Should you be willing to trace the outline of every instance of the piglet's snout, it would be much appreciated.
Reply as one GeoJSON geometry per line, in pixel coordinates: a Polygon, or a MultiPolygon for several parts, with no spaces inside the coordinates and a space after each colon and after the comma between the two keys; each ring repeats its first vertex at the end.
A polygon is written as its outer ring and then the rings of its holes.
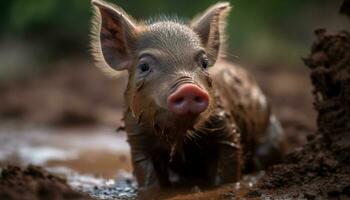
{"type": "Polygon", "coordinates": [[[167,100],[168,109],[172,112],[173,112],[179,115],[194,114],[199,114],[203,112],[208,108],[209,102],[209,96],[207,92],[196,85],[194,84],[187,83],[182,85],[175,91],[171,94],[169,96],[167,100]]]}

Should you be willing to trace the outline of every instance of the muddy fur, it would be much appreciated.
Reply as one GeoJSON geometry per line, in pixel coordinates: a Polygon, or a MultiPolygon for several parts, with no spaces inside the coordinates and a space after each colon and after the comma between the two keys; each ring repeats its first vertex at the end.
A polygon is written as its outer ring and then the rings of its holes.
{"type": "Polygon", "coordinates": [[[196,17],[192,21],[186,22],[164,18],[150,22],[136,22],[121,9],[99,0],[93,0],[96,16],[93,20],[94,25],[92,44],[95,58],[102,68],[115,69],[119,74],[123,69],[128,72],[129,81],[124,94],[125,102],[124,119],[132,156],[134,170],[141,192],[157,188],[171,188],[177,186],[190,188],[190,186],[210,187],[232,182],[239,180],[243,171],[249,171],[259,168],[263,168],[280,158],[283,153],[283,136],[277,120],[271,113],[268,103],[264,95],[252,77],[243,69],[223,60],[223,43],[226,18],[231,8],[229,3],[217,3],[196,17]],[[209,96],[209,104],[207,109],[199,114],[178,115],[168,110],[167,103],[167,97],[175,91],[184,83],[194,84],[207,92],[209,96]]]}

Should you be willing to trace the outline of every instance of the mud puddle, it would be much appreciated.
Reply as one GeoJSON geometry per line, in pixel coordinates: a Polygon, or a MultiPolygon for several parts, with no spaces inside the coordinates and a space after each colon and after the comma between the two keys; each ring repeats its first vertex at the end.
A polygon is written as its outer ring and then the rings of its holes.
{"type": "Polygon", "coordinates": [[[197,200],[220,199],[247,199],[247,196],[251,190],[252,189],[256,187],[259,181],[265,174],[266,173],[263,171],[248,175],[244,175],[240,181],[235,183],[229,184],[215,189],[204,191],[201,190],[197,188],[193,188],[191,192],[187,192],[175,194],[172,194],[173,197],[166,199],[169,200],[197,200]]]}
{"type": "MultiPolygon", "coordinates": [[[[126,141],[126,136],[124,132],[116,133],[116,130],[105,128],[84,128],[64,129],[16,127],[11,127],[1,126],[0,131],[0,168],[3,172],[17,174],[19,173],[17,168],[7,169],[9,165],[20,166],[24,170],[19,172],[25,174],[51,173],[65,179],[70,187],[79,192],[84,193],[95,199],[136,199],[137,193],[137,186],[135,181],[132,176],[132,170],[130,158],[129,147],[126,141]],[[49,172],[43,172],[35,167],[25,168],[29,165],[40,166],[49,172]]],[[[240,182],[226,186],[232,188],[232,195],[239,196],[244,194],[257,183],[263,172],[257,174],[245,176],[240,182]]],[[[191,199],[195,198],[202,199],[201,196],[205,193],[204,200],[208,193],[198,188],[193,188],[189,191],[177,191],[169,193],[160,194],[162,198],[179,199],[191,199]]],[[[222,188],[210,191],[214,196],[222,191],[222,188]]],[[[16,181],[22,179],[22,175],[18,178],[10,178],[16,181]]]]}
{"type": "Polygon", "coordinates": [[[24,167],[28,165],[34,165],[41,166],[48,171],[67,179],[68,184],[73,188],[77,190],[88,194],[99,199],[131,199],[135,197],[136,193],[136,186],[135,182],[132,178],[131,171],[132,171],[129,153],[130,149],[126,141],[126,137],[125,133],[117,133],[112,129],[103,128],[55,129],[40,128],[38,129],[9,127],[0,129],[0,167],[4,167],[8,165],[14,165],[24,167]]]}

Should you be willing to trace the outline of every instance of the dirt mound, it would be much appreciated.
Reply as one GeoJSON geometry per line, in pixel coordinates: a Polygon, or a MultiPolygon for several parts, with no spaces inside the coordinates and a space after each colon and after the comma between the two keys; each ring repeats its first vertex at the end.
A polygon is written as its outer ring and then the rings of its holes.
{"type": "Polygon", "coordinates": [[[66,180],[48,173],[40,167],[29,166],[25,169],[20,169],[19,167],[9,166],[6,169],[2,169],[1,173],[0,182],[0,199],[5,200],[34,200],[38,199],[42,200],[47,199],[58,200],[62,199],[73,200],[83,200],[92,199],[87,196],[72,190],[66,182],[66,180]]]}
{"type": "Polygon", "coordinates": [[[350,62],[350,35],[346,32],[342,32],[338,34],[326,34],[325,29],[315,31],[318,39],[313,45],[310,57],[305,59],[305,63],[311,70],[311,78],[314,88],[313,92],[315,99],[314,106],[318,112],[317,123],[318,127],[317,136],[303,148],[288,155],[287,159],[285,163],[271,167],[268,172],[266,177],[263,178],[259,186],[262,189],[257,194],[263,194],[275,198],[305,198],[310,199],[319,198],[332,199],[330,198],[345,199],[350,197],[350,103],[350,62]]]}

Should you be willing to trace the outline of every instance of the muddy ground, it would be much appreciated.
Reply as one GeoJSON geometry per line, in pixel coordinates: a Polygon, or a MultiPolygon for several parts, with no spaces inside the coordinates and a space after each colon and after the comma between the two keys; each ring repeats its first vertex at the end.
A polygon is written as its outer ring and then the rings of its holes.
{"type": "Polygon", "coordinates": [[[78,192],[74,190],[67,184],[65,179],[51,174],[39,167],[32,166],[28,166],[26,169],[22,170],[18,167],[12,166],[7,166],[6,168],[2,169],[1,173],[0,184],[0,199],[7,200],[7,199],[18,200],[48,199],[58,200],[60,199],[75,200],[92,199],[87,194],[83,194],[78,192]]]}
{"type": "Polygon", "coordinates": [[[318,112],[317,121],[317,132],[314,138],[300,150],[294,151],[288,155],[285,163],[271,167],[266,176],[261,181],[258,186],[261,193],[267,193],[274,197],[287,197],[313,199],[315,198],[336,199],[350,199],[350,100],[350,34],[346,31],[335,34],[327,33],[325,29],[320,29],[315,32],[317,38],[311,49],[311,55],[304,59],[305,64],[309,67],[311,74],[310,76],[314,87],[313,91],[314,97],[314,106],[318,112]]]}

